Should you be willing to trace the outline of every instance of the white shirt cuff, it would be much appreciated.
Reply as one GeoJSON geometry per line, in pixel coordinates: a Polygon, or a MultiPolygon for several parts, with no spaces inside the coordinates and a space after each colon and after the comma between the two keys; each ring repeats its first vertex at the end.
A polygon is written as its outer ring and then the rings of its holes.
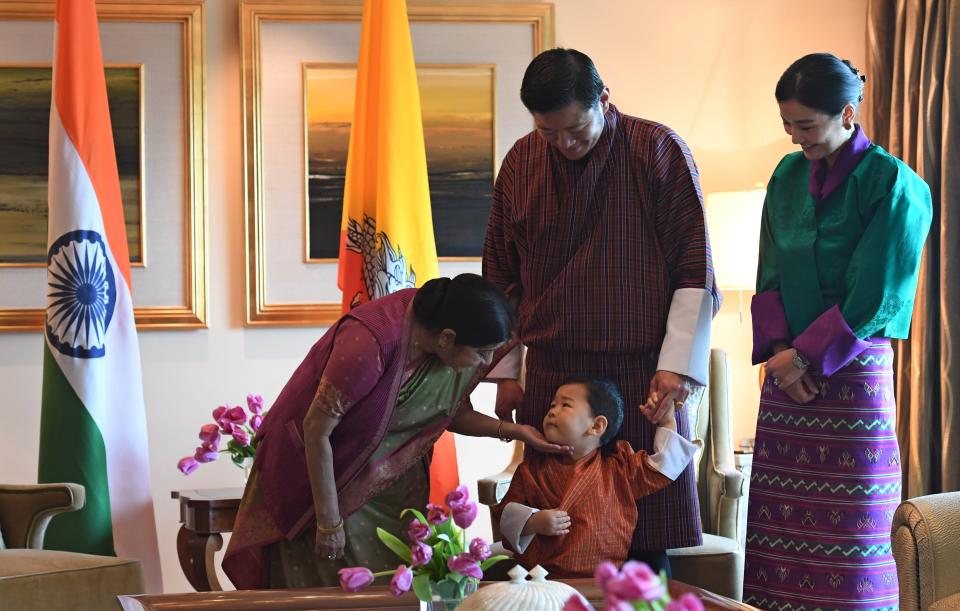
{"type": "Polygon", "coordinates": [[[713,297],[707,289],[682,288],[674,291],[667,321],[667,327],[658,362],[657,369],[688,376],[701,385],[707,385],[708,379],[710,341],[713,313],[713,297]]]}
{"type": "Polygon", "coordinates": [[[519,344],[502,358],[487,374],[485,379],[489,380],[508,379],[519,380],[521,372],[522,358],[522,353],[523,347],[519,344]]]}
{"type": "Polygon", "coordinates": [[[500,526],[501,535],[511,546],[517,553],[522,554],[533,540],[535,534],[521,535],[523,528],[531,516],[540,510],[517,503],[512,503],[508,503],[501,515],[500,526]]]}
{"type": "Polygon", "coordinates": [[[697,445],[681,436],[676,432],[664,427],[659,427],[656,431],[654,441],[654,453],[647,456],[647,461],[650,466],[671,480],[675,480],[686,468],[698,449],[697,445]]]}

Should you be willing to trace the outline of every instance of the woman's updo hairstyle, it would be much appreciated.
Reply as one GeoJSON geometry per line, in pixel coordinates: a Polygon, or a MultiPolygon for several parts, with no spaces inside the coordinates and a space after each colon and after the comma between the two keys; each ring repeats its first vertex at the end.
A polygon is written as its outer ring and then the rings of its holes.
{"type": "Polygon", "coordinates": [[[847,104],[852,103],[856,108],[863,99],[863,90],[866,77],[847,60],[842,60],[830,53],[817,53],[804,56],[793,63],[783,74],[776,85],[775,96],[778,103],[794,100],[805,106],[815,109],[832,117],[839,115],[847,104]]]}
{"type": "Polygon", "coordinates": [[[516,311],[502,291],[479,275],[467,273],[451,278],[439,278],[428,281],[418,291],[413,302],[414,315],[419,323],[435,333],[450,328],[456,333],[455,344],[476,347],[495,345],[508,340],[516,321],[516,311]]]}

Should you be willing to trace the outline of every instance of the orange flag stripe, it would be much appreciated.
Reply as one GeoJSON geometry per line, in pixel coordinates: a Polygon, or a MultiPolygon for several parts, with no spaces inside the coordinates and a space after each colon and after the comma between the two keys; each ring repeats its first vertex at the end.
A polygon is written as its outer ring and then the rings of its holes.
{"type": "Polygon", "coordinates": [[[57,112],[68,136],[76,148],[90,178],[99,203],[106,233],[106,239],[117,265],[123,274],[128,288],[132,292],[129,258],[118,173],[106,91],[105,78],[94,0],[72,0],[68,2],[58,2],[56,8],[57,38],[54,80],[54,98],[57,112]]]}

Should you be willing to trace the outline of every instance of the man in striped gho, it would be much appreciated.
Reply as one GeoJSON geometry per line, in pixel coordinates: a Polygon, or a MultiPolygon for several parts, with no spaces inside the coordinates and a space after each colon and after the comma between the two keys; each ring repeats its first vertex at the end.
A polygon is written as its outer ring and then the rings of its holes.
{"type": "MultiPolygon", "coordinates": [[[[520,95],[537,128],[516,142],[503,161],[495,187],[483,254],[483,274],[517,302],[520,338],[526,350],[523,364],[519,350],[488,378],[498,381],[497,416],[539,427],[555,390],[571,372],[612,379],[625,398],[624,422],[619,436],[635,449],[653,451],[655,426],[638,409],[656,393],[660,414],[672,405],[679,411],[691,390],[707,383],[711,321],[721,301],[715,283],[697,169],[687,145],[675,132],[660,124],[619,113],[590,58],[572,49],[551,49],[536,57],[525,72],[520,95]],[[522,364],[526,371],[524,389],[518,383],[522,364]]],[[[629,556],[670,572],[665,549],[700,545],[702,538],[693,467],[688,467],[671,485],[638,501],[639,524],[634,534],[629,556]]],[[[678,434],[690,439],[685,419],[679,419],[678,434]]]]}

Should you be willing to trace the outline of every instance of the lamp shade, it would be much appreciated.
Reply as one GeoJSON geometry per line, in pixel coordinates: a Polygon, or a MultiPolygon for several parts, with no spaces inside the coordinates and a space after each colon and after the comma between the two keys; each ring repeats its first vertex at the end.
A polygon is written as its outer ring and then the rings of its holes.
{"type": "Polygon", "coordinates": [[[706,204],[707,221],[714,266],[717,282],[720,289],[755,291],[757,269],[760,226],[763,203],[766,193],[765,189],[759,188],[750,191],[716,192],[708,194],[706,204]]]}

